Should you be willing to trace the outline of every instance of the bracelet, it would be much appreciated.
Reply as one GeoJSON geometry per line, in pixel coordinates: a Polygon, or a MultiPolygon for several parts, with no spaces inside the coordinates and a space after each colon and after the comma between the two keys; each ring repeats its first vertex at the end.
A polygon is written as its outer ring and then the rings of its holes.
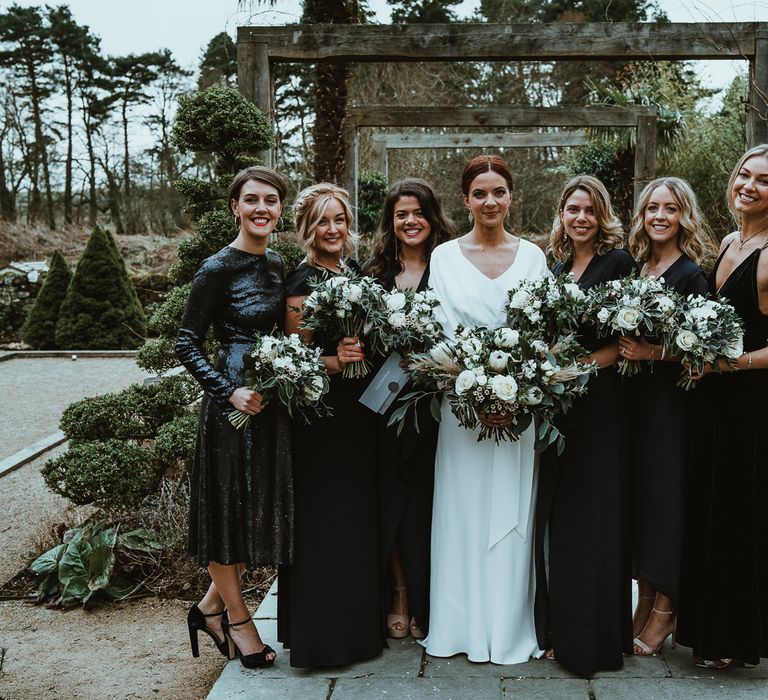
{"type": "Polygon", "coordinates": [[[750,369],[752,365],[752,357],[751,352],[747,351],[746,353],[748,357],[747,369],[750,369]]]}
{"type": "Polygon", "coordinates": [[[665,358],[666,350],[665,346],[662,346],[662,350],[660,359],[663,361],[665,358]]]}

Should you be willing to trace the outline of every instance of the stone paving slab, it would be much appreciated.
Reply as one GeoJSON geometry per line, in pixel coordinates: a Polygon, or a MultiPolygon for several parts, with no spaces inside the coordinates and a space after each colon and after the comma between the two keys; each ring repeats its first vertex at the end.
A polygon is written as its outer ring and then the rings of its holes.
{"type": "Polygon", "coordinates": [[[699,700],[765,700],[768,696],[768,685],[764,679],[744,680],[728,677],[717,679],[702,678],[698,679],[610,679],[606,678],[594,680],[592,684],[595,700],[628,700],[632,699],[653,700],[679,700],[695,698],[699,700]]]}
{"type": "Polygon", "coordinates": [[[418,678],[406,681],[400,681],[375,677],[364,679],[341,678],[337,681],[330,696],[331,700],[415,700],[428,699],[453,700],[504,700],[501,679],[484,679],[448,678],[434,679],[418,678]]]}

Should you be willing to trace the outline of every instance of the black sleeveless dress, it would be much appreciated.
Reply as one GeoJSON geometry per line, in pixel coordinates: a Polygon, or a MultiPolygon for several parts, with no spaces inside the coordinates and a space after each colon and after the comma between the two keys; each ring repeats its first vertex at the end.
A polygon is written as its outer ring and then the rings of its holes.
{"type": "Polygon", "coordinates": [[[196,451],[191,477],[189,537],[188,551],[205,567],[210,561],[222,564],[244,563],[248,568],[291,561],[293,539],[293,491],[289,427],[287,412],[276,400],[250,420],[249,428],[236,430],[226,418],[233,408],[227,401],[235,389],[243,386],[243,356],[253,345],[254,332],[270,333],[275,329],[282,330],[284,322],[283,262],[279,255],[268,249],[264,255],[256,255],[227,246],[203,262],[194,278],[176,344],[176,355],[205,392],[201,407],[196,451]],[[220,347],[214,367],[202,348],[210,326],[220,347]]]}
{"type": "MultiPolygon", "coordinates": [[[[768,506],[768,465],[765,436],[768,425],[768,368],[707,375],[701,380],[700,401],[695,420],[691,462],[687,482],[687,508],[683,549],[677,640],[706,659],[733,658],[755,664],[768,655],[768,506]]],[[[744,322],[744,350],[753,352],[768,345],[768,317],[760,312],[757,291],[757,268],[760,255],[768,254],[764,248],[754,251],[737,266],[720,289],[716,290],[716,273],[723,255],[718,260],[709,278],[710,290],[733,305],[744,322]]]]}
{"type": "MultiPolygon", "coordinates": [[[[290,652],[290,666],[303,668],[341,666],[377,656],[384,647],[384,631],[381,619],[381,566],[379,553],[378,503],[375,443],[375,414],[357,401],[372,377],[351,380],[334,373],[325,402],[334,410],[331,417],[315,419],[309,426],[299,419],[292,422],[292,441],[295,493],[295,549],[293,565],[278,568],[278,638],[290,652]]],[[[310,281],[333,273],[301,263],[285,280],[286,297],[306,296],[311,292],[310,281]]],[[[323,355],[336,355],[337,341],[315,332],[314,344],[323,348],[323,355]]],[[[359,271],[354,263],[349,266],[359,271]]]]}
{"type": "MultiPolygon", "coordinates": [[[[690,430],[697,390],[687,391],[675,386],[682,370],[678,362],[657,361],[653,363],[643,362],[641,372],[627,380],[629,401],[631,510],[630,527],[632,533],[634,574],[668,597],[676,604],[678,595],[683,519],[685,475],[689,456],[690,430]]],[[[663,274],[666,287],[683,295],[706,295],[708,291],[707,281],[701,269],[683,253],[663,274]]]]}
{"type": "MultiPolygon", "coordinates": [[[[632,652],[631,603],[631,572],[626,523],[627,509],[627,449],[625,395],[622,379],[614,367],[607,367],[590,378],[587,395],[577,398],[571,409],[556,421],[566,440],[565,450],[559,457],[553,448],[543,452],[540,462],[535,534],[536,574],[535,616],[537,637],[541,649],[553,648],[558,663],[579,676],[589,676],[599,670],[614,670],[623,667],[623,654],[632,652]]],[[[614,249],[602,256],[594,255],[577,284],[585,291],[601,283],[627,276],[635,270],[634,261],[625,250],[614,249]]],[[[579,329],[580,341],[588,351],[593,352],[614,341],[615,337],[597,338],[593,325],[582,325],[579,329]]],[[[552,271],[556,275],[570,271],[570,263],[558,263],[552,271]]]]}

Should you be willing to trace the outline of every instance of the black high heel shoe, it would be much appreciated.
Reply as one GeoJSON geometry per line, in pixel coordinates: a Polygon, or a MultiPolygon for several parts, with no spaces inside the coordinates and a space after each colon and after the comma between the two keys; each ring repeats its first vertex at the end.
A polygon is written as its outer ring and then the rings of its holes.
{"type": "Polygon", "coordinates": [[[226,610],[217,613],[203,614],[198,606],[194,605],[189,609],[188,613],[187,622],[193,657],[199,657],[199,649],[197,633],[201,631],[207,634],[211,637],[220,653],[230,658],[226,633],[224,631],[228,622],[226,610]],[[207,625],[205,618],[222,615],[222,630],[225,635],[223,640],[219,640],[216,635],[207,625]]]}
{"type": "Polygon", "coordinates": [[[236,643],[230,634],[229,628],[243,625],[253,621],[250,617],[245,620],[236,623],[232,623],[227,620],[222,625],[226,638],[233,648],[235,653],[240,659],[241,664],[246,668],[253,669],[267,668],[273,666],[276,656],[276,652],[270,646],[265,644],[262,651],[244,655],[240,651],[236,643]],[[267,654],[275,654],[275,658],[267,659],[267,654]]]}

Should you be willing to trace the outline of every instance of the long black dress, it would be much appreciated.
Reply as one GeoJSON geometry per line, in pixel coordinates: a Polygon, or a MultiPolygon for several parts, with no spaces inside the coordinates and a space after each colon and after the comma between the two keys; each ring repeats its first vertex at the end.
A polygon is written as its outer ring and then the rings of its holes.
{"type": "MultiPolygon", "coordinates": [[[[690,430],[696,392],[683,390],[675,385],[681,371],[680,363],[660,361],[653,363],[644,362],[642,371],[628,380],[630,441],[630,463],[632,506],[630,519],[633,545],[633,565],[635,577],[645,581],[677,604],[683,522],[685,473],[688,460],[690,430]]],[[[663,274],[665,286],[683,295],[706,295],[708,291],[707,280],[700,268],[683,253],[663,274]]]]}
{"type": "MultiPolygon", "coordinates": [[[[292,436],[295,492],[295,551],[293,565],[279,568],[278,638],[290,652],[291,666],[304,668],[339,666],[374,657],[381,652],[385,641],[381,621],[381,569],[379,553],[378,507],[375,443],[375,414],[357,401],[370,378],[355,380],[331,374],[331,388],[324,401],[333,409],[333,416],[315,420],[308,426],[297,420],[292,423],[292,436]]],[[[286,279],[286,296],[306,296],[311,292],[309,281],[332,273],[301,263],[286,279]]],[[[335,355],[337,342],[316,332],[313,343],[323,348],[323,355],[335,355]]]]}
{"type": "MultiPolygon", "coordinates": [[[[399,437],[395,426],[386,427],[391,415],[400,405],[398,397],[384,414],[377,417],[377,447],[379,478],[380,526],[383,571],[388,572],[389,557],[394,545],[398,549],[407,588],[409,611],[424,634],[428,633],[429,611],[430,551],[435,454],[437,443],[438,426],[425,402],[417,404],[419,432],[409,415],[399,437]]],[[[428,287],[429,271],[426,267],[416,291],[423,291],[428,287]]],[[[396,286],[394,278],[383,280],[384,286],[391,290],[396,286]]],[[[408,385],[401,392],[402,396],[413,389],[408,385]]],[[[386,582],[386,590],[392,590],[391,580],[386,582]]],[[[389,601],[385,595],[384,601],[387,610],[389,601]]]]}
{"type": "MultiPolygon", "coordinates": [[[[768,369],[754,369],[734,373],[708,374],[701,381],[698,411],[695,418],[691,460],[687,483],[687,507],[683,549],[677,640],[707,659],[734,658],[753,664],[768,656],[768,557],[765,552],[768,539],[768,466],[765,435],[768,424],[768,369]]],[[[757,291],[757,271],[759,256],[768,254],[765,249],[754,251],[737,266],[720,289],[716,290],[716,276],[722,254],[709,277],[710,290],[730,302],[744,322],[744,349],[751,352],[764,348],[768,342],[768,317],[760,312],[757,291]]]]}
{"type": "MultiPolygon", "coordinates": [[[[554,450],[548,450],[541,456],[536,519],[536,594],[535,613],[538,643],[542,649],[553,648],[558,662],[573,673],[586,677],[599,670],[614,670],[623,667],[623,654],[632,652],[631,603],[631,575],[626,524],[627,494],[627,460],[625,394],[620,376],[612,366],[601,370],[590,379],[587,394],[577,399],[571,409],[559,419],[558,426],[566,439],[565,450],[559,458],[554,450]]],[[[593,257],[577,283],[585,291],[603,282],[627,276],[636,269],[627,251],[614,249],[603,255],[593,257]]],[[[612,337],[598,339],[592,326],[583,325],[579,330],[582,343],[590,353],[616,340],[612,337]]],[[[571,263],[558,263],[552,271],[556,275],[570,271],[571,263]]]]}
{"type": "Polygon", "coordinates": [[[189,542],[188,551],[204,567],[210,562],[225,564],[243,563],[249,568],[291,560],[293,536],[293,492],[288,418],[284,409],[274,401],[252,419],[247,430],[237,430],[228,422],[227,415],[233,409],[228,400],[235,389],[243,386],[243,356],[253,344],[254,332],[271,333],[275,327],[281,331],[284,321],[283,265],[279,255],[271,250],[260,256],[227,246],[203,262],[194,279],[176,343],[176,355],[205,391],[200,412],[197,444],[191,478],[189,542]],[[202,347],[210,326],[220,346],[215,366],[211,364],[202,347]]]}

